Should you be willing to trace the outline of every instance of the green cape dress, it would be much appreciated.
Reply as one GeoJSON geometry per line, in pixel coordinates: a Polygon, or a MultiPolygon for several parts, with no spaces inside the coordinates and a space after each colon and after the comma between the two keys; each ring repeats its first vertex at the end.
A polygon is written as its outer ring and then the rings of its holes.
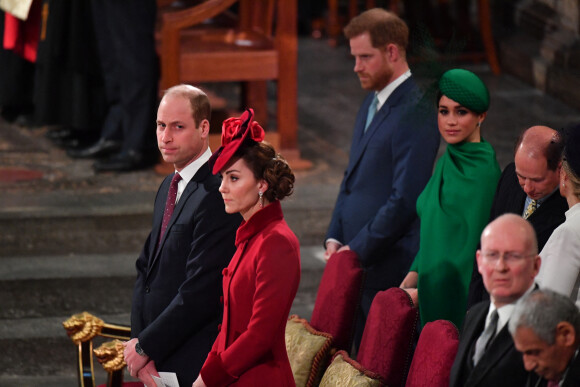
{"type": "Polygon", "coordinates": [[[467,295],[473,269],[475,254],[482,231],[489,219],[491,206],[499,177],[501,172],[496,159],[495,151],[489,143],[482,139],[480,143],[471,143],[449,144],[443,156],[438,160],[433,174],[417,201],[417,211],[421,220],[420,231],[420,249],[409,271],[418,271],[418,290],[420,314],[422,326],[431,321],[442,319],[451,321],[460,329],[466,312],[467,295]]]}

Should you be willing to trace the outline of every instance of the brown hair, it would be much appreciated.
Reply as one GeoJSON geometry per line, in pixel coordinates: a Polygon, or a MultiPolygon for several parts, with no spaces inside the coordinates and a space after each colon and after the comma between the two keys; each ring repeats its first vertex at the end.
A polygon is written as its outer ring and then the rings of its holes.
{"type": "Polygon", "coordinates": [[[198,127],[204,119],[209,121],[211,116],[211,108],[209,100],[206,94],[200,88],[185,84],[180,84],[167,89],[164,93],[164,97],[168,95],[179,95],[189,100],[196,126],[198,127]]]}
{"type": "Polygon", "coordinates": [[[398,46],[404,53],[407,49],[409,37],[409,29],[405,22],[395,14],[380,8],[374,8],[364,12],[352,19],[344,29],[344,33],[347,39],[351,39],[364,33],[368,32],[370,36],[373,48],[382,48],[386,45],[392,43],[398,46]]]}
{"type": "Polygon", "coordinates": [[[253,173],[254,177],[259,180],[263,179],[267,182],[268,188],[264,193],[265,198],[270,202],[276,200],[282,200],[283,198],[292,194],[295,180],[295,176],[285,159],[280,155],[276,153],[274,148],[266,142],[256,142],[252,140],[246,140],[235,153],[232,159],[236,160],[242,158],[253,173]]]}

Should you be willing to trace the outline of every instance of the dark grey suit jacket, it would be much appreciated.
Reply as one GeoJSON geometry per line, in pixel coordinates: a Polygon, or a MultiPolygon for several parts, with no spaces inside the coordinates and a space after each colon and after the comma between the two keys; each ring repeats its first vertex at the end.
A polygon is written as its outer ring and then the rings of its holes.
{"type": "Polygon", "coordinates": [[[525,386],[529,373],[525,370],[521,354],[515,349],[512,338],[508,330],[507,325],[503,327],[490,344],[483,356],[474,368],[472,364],[473,347],[484,328],[490,302],[483,302],[476,305],[467,313],[461,333],[458,351],[450,375],[450,387],[461,387],[465,386],[474,387],[504,387],[525,386]]]}
{"type": "Polygon", "coordinates": [[[216,337],[223,310],[220,300],[222,292],[222,270],[227,266],[235,251],[235,233],[241,221],[240,215],[226,215],[223,201],[219,192],[220,178],[212,175],[207,162],[199,169],[182,194],[158,249],[156,248],[170,183],[173,175],[168,176],[161,185],[155,200],[152,230],[136,263],[137,275],[133,298],[131,319],[132,337],[138,337],[143,350],[154,360],[158,371],[176,372],[181,386],[191,385],[197,376],[216,337]]]}

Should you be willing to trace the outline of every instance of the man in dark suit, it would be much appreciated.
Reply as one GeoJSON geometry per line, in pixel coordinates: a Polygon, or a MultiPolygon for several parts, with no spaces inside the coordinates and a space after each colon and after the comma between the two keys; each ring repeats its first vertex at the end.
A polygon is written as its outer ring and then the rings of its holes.
{"type": "MultiPolygon", "coordinates": [[[[537,238],[540,252],[554,230],[564,221],[568,205],[565,199],[560,194],[558,189],[560,177],[561,157],[563,146],[563,141],[557,131],[545,126],[533,126],[524,131],[518,139],[515,149],[515,161],[506,166],[500,178],[493,201],[490,216],[490,221],[505,213],[513,213],[518,214],[527,219],[533,225],[537,238]]],[[[468,308],[481,301],[488,300],[489,296],[485,290],[475,262],[468,298],[468,308]]]]}
{"type": "Polygon", "coordinates": [[[513,214],[504,214],[489,224],[484,230],[481,237],[481,249],[476,252],[478,270],[482,275],[485,286],[491,297],[491,302],[485,301],[476,305],[467,313],[461,333],[458,351],[450,375],[450,387],[468,386],[472,387],[481,386],[499,387],[523,386],[527,380],[528,374],[523,365],[521,355],[516,351],[507,324],[511,317],[515,303],[519,298],[532,292],[536,287],[533,280],[539,271],[541,260],[538,254],[537,243],[533,227],[520,216],[513,214]]]}
{"type": "Polygon", "coordinates": [[[385,10],[376,8],[366,11],[351,20],[344,31],[350,42],[351,52],[355,60],[355,69],[363,89],[371,91],[362,104],[356,119],[348,166],[345,172],[325,241],[325,259],[329,258],[336,251],[348,249],[356,252],[366,273],[354,344],[359,343],[372,299],[378,291],[399,285],[405,276],[418,250],[419,222],[416,212],[416,200],[430,177],[439,142],[434,101],[425,101],[413,79],[406,58],[406,48],[408,44],[408,28],[400,18],[385,10]]]}
{"type": "Polygon", "coordinates": [[[239,215],[227,215],[219,192],[220,178],[211,174],[207,161],[211,155],[208,145],[210,106],[206,94],[190,85],[178,85],[167,90],[159,106],[157,117],[157,133],[158,145],[165,161],[174,164],[176,172],[162,182],[155,200],[152,230],[136,263],[137,278],[134,290],[131,318],[132,339],[126,343],[125,354],[129,372],[143,381],[152,382],[149,375],[156,375],[156,370],[176,373],[181,386],[190,386],[196,378],[217,334],[222,314],[221,295],[222,271],[228,264],[235,251],[235,232],[241,221],[239,215]]]}
{"type": "Polygon", "coordinates": [[[574,303],[568,297],[549,290],[539,290],[518,301],[509,324],[509,329],[514,341],[516,349],[522,354],[525,368],[529,371],[534,371],[536,375],[530,374],[527,386],[549,386],[572,387],[580,386],[580,359],[577,354],[580,347],[580,312],[574,303]]]}
{"type": "Polygon", "coordinates": [[[158,89],[159,69],[154,37],[157,5],[156,0],[91,0],[93,19],[107,102],[107,109],[99,140],[87,148],[69,150],[68,155],[75,158],[97,158],[93,166],[96,172],[113,171],[130,171],[145,168],[154,164],[158,158],[152,133],[155,111],[158,100],[158,89]]]}

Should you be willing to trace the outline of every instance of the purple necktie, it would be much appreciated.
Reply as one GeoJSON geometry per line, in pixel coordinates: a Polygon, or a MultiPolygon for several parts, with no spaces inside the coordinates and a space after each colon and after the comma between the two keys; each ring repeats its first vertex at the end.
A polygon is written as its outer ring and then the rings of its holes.
{"type": "Polygon", "coordinates": [[[169,189],[165,207],[162,224],[161,230],[159,236],[159,243],[162,239],[174,210],[177,194],[178,188],[178,184],[182,177],[176,172],[173,177],[169,189]]]}

